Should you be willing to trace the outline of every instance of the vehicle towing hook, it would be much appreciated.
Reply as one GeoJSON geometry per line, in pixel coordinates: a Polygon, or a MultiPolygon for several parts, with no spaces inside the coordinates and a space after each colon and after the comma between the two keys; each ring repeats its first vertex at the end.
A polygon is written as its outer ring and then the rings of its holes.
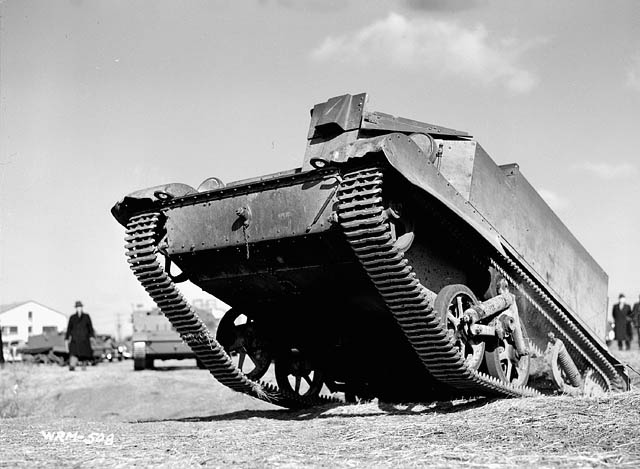
{"type": "Polygon", "coordinates": [[[252,214],[251,210],[249,206],[243,206],[235,210],[236,215],[241,219],[242,219],[242,223],[243,227],[247,228],[250,224],[252,218],[252,214]]]}

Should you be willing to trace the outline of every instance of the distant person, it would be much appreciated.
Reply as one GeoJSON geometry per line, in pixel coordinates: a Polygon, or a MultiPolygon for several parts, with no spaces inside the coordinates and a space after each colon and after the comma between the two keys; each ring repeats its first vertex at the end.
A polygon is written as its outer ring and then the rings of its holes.
{"type": "Polygon", "coordinates": [[[2,333],[2,328],[0,325],[0,369],[3,369],[5,364],[4,354],[3,350],[2,333]]]}
{"type": "Polygon", "coordinates": [[[612,313],[614,323],[615,339],[618,343],[619,350],[623,350],[623,342],[627,350],[630,350],[630,342],[632,337],[631,318],[631,307],[627,304],[625,295],[622,292],[619,296],[618,302],[613,306],[612,313]]]}
{"type": "Polygon", "coordinates": [[[76,301],[75,306],[75,312],[69,319],[65,338],[65,342],[69,355],[69,370],[74,371],[79,360],[84,371],[86,368],[86,362],[93,359],[92,340],[95,336],[91,320],[89,315],[83,311],[83,305],[81,301],[76,301]]]}
{"type": "Polygon", "coordinates": [[[640,295],[639,297],[639,301],[634,304],[631,315],[632,317],[632,321],[635,325],[636,331],[638,338],[638,344],[640,348],[640,295]]]}

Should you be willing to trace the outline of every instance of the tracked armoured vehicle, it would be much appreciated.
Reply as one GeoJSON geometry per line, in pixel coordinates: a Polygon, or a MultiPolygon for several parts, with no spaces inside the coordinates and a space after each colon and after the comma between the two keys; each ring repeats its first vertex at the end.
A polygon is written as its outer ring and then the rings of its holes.
{"type": "Polygon", "coordinates": [[[115,205],[111,212],[126,229],[126,254],[133,273],[200,360],[220,382],[237,391],[287,407],[313,406],[341,393],[348,400],[377,397],[389,401],[428,401],[480,395],[512,397],[561,392],[575,395],[628,390],[629,382],[625,369],[608,351],[603,341],[606,326],[607,276],[525,179],[515,164],[498,166],[468,133],[367,110],[367,94],[335,97],[313,107],[302,168],[227,184],[214,177],[206,180],[196,189],[183,184],[168,184],[134,192],[115,205]],[[180,293],[177,284],[189,280],[233,307],[221,320],[215,338],[180,293]],[[276,383],[260,381],[273,364],[276,383]]]}

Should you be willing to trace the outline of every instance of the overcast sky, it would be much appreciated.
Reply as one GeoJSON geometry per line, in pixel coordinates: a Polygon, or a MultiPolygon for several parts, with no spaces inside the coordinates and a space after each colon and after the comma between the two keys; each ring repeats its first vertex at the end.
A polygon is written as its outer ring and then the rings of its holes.
{"type": "MultiPolygon", "coordinates": [[[[346,93],[369,92],[371,109],[469,131],[499,164],[518,162],[522,171],[610,276],[610,295],[623,291],[634,300],[640,292],[640,143],[640,2],[634,1],[317,1],[102,1],[6,0],[0,4],[0,99],[0,303],[32,299],[69,314],[76,299],[82,299],[100,331],[112,332],[115,313],[130,313],[132,303],[150,303],[126,265],[123,247],[124,229],[109,215],[110,206],[130,191],[167,182],[183,182],[194,186],[214,175],[228,181],[294,168],[302,163],[310,107],[330,97],[346,93]]],[[[189,297],[205,296],[191,287],[189,297]]]]}

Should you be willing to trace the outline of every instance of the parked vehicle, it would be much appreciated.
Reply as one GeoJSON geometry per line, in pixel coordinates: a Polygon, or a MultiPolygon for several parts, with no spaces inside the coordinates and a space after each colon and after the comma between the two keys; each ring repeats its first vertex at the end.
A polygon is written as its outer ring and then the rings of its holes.
{"type": "MultiPolygon", "coordinates": [[[[170,322],[159,309],[155,308],[147,311],[134,311],[133,316],[132,353],[135,371],[154,368],[155,360],[184,359],[196,359],[196,355],[182,339],[170,322]]],[[[208,322],[215,331],[215,321],[211,315],[208,322]]],[[[207,312],[202,311],[203,316],[207,316],[207,312]]]]}
{"type": "MultiPolygon", "coordinates": [[[[21,355],[24,361],[36,363],[66,365],[68,364],[69,356],[65,342],[65,332],[55,332],[46,334],[32,335],[24,345],[18,348],[17,352],[21,355]]],[[[90,364],[95,365],[104,360],[111,360],[108,358],[113,356],[114,350],[112,344],[113,338],[109,335],[96,335],[95,339],[92,346],[93,352],[93,358],[90,364]]]]}

